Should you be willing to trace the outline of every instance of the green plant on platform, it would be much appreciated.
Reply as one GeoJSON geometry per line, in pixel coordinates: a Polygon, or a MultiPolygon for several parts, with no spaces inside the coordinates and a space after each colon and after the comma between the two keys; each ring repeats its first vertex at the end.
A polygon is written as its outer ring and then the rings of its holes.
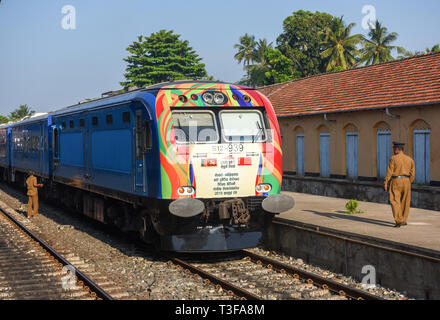
{"type": "Polygon", "coordinates": [[[345,208],[347,209],[346,213],[353,214],[359,213],[363,213],[363,211],[359,210],[357,210],[359,204],[358,204],[357,200],[350,200],[346,203],[345,208]]]}

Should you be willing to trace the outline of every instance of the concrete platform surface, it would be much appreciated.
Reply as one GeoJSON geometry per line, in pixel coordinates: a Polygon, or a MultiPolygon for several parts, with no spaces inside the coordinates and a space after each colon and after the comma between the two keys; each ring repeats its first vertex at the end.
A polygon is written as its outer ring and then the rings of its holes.
{"type": "Polygon", "coordinates": [[[395,223],[390,205],[368,202],[357,201],[359,204],[358,209],[363,211],[363,213],[350,214],[346,213],[345,205],[349,199],[334,198],[314,195],[290,192],[282,192],[294,197],[295,201],[295,207],[287,212],[277,215],[277,217],[297,222],[349,233],[383,240],[426,249],[430,251],[435,251],[440,253],[440,211],[435,211],[415,208],[411,208],[408,220],[408,225],[398,228],[394,228],[395,223]]]}

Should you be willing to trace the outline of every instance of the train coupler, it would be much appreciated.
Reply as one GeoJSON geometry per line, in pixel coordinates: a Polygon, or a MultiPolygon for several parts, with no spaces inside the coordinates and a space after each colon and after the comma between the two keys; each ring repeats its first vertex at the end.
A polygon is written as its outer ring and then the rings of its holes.
{"type": "Polygon", "coordinates": [[[226,200],[219,204],[219,219],[224,220],[230,219],[230,225],[235,224],[243,224],[247,223],[250,219],[250,214],[248,208],[247,210],[243,199],[236,199],[226,200]]]}

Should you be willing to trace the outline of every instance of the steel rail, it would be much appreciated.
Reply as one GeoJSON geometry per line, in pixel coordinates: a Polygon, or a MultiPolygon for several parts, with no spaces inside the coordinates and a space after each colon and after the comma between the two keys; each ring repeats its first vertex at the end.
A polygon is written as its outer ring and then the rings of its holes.
{"type": "Polygon", "coordinates": [[[263,300],[262,298],[225,280],[219,278],[213,275],[178,258],[172,257],[167,257],[170,261],[190,271],[195,274],[197,274],[202,277],[217,285],[218,285],[237,296],[244,298],[248,300],[263,300]]]}
{"type": "Polygon", "coordinates": [[[79,281],[82,281],[83,284],[89,288],[91,292],[95,294],[97,298],[104,300],[115,300],[113,298],[89,278],[79,270],[70,263],[63,257],[59,254],[51,247],[37,236],[20,222],[2,208],[0,208],[0,211],[12,222],[21,230],[28,235],[31,239],[35,241],[45,250],[52,256],[60,263],[64,266],[69,266],[73,268],[76,276],[79,281]]]}
{"type": "Polygon", "coordinates": [[[323,277],[278,261],[250,252],[246,250],[242,250],[241,253],[252,261],[266,266],[282,273],[288,273],[300,279],[306,280],[310,284],[316,285],[333,292],[347,297],[351,299],[360,300],[385,300],[382,298],[364,291],[323,277]]]}

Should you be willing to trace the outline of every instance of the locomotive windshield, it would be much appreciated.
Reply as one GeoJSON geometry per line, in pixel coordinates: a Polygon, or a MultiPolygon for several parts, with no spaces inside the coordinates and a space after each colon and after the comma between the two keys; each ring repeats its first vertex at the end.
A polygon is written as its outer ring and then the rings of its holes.
{"type": "Polygon", "coordinates": [[[207,111],[187,111],[183,112],[179,111],[173,111],[172,113],[173,117],[175,136],[177,143],[213,143],[218,142],[219,138],[215,120],[213,112],[207,111]]]}
{"type": "Polygon", "coordinates": [[[266,140],[266,136],[262,114],[258,111],[220,111],[220,117],[224,139],[229,142],[241,141],[256,142],[262,142],[266,140]]]}

